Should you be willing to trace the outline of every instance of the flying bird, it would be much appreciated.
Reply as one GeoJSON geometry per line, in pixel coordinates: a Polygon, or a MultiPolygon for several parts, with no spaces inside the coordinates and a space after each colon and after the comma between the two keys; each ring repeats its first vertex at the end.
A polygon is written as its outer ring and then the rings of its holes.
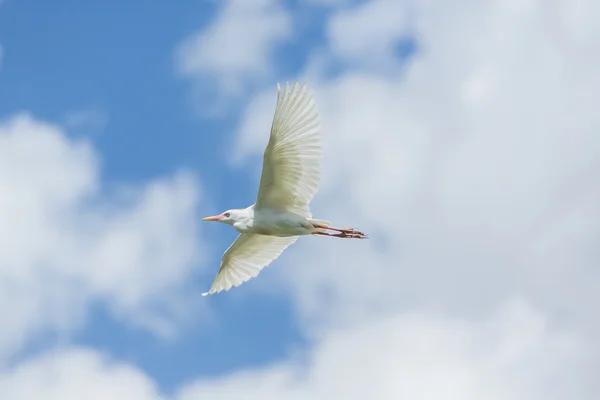
{"type": "Polygon", "coordinates": [[[277,84],[277,101],[268,144],[264,152],[262,173],[256,203],[244,209],[230,209],[218,215],[203,218],[204,221],[216,221],[233,226],[240,234],[223,255],[220,268],[208,292],[202,295],[214,294],[238,286],[256,276],[302,235],[315,235],[362,239],[367,238],[365,234],[353,228],[333,228],[330,222],[312,218],[309,204],[318,190],[320,179],[320,164],[322,152],[320,133],[320,118],[315,102],[305,83],[300,86],[297,81],[291,88],[287,82],[283,90],[277,84]]]}

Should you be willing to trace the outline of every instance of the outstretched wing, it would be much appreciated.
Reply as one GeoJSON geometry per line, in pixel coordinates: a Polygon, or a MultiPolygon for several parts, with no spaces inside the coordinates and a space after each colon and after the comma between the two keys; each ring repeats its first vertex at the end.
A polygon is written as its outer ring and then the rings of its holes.
{"type": "Polygon", "coordinates": [[[320,179],[321,144],[319,115],[313,97],[308,93],[306,84],[299,86],[297,82],[291,87],[286,83],[284,90],[278,85],[277,103],[271,130],[270,138],[264,153],[262,174],[255,209],[276,209],[294,212],[307,218],[311,217],[308,205],[318,190],[320,179]]]}
{"type": "Polygon", "coordinates": [[[205,295],[217,293],[223,290],[228,291],[232,286],[236,287],[249,280],[257,276],[263,268],[267,266],[274,260],[289,246],[295,242],[298,238],[297,236],[287,237],[279,237],[255,234],[241,233],[226,251],[222,258],[220,269],[209,291],[202,294],[205,295]]]}

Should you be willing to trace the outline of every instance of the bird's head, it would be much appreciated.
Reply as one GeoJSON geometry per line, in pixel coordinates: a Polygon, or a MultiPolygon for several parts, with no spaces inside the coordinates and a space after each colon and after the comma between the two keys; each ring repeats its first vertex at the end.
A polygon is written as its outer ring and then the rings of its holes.
{"type": "Polygon", "coordinates": [[[240,217],[240,211],[242,210],[229,210],[217,215],[203,218],[203,221],[216,221],[231,225],[237,221],[240,217]]]}

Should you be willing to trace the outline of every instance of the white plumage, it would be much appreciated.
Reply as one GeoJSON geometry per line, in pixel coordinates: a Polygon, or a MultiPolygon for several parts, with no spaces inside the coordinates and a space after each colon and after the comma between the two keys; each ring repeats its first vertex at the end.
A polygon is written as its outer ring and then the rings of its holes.
{"type": "Polygon", "coordinates": [[[231,246],[224,253],[219,271],[209,291],[203,295],[216,293],[241,284],[258,275],[260,271],[274,260],[301,235],[319,235],[362,239],[366,237],[363,233],[352,228],[344,229],[331,227],[328,221],[312,219],[309,204],[318,190],[320,179],[321,142],[319,116],[314,99],[308,91],[306,84],[299,86],[297,82],[291,87],[286,83],[283,92],[278,84],[277,102],[269,141],[264,153],[262,174],[256,203],[244,209],[234,209],[215,216],[204,218],[205,221],[219,221],[233,226],[240,234],[231,246]],[[339,232],[334,234],[327,231],[339,232]]]}

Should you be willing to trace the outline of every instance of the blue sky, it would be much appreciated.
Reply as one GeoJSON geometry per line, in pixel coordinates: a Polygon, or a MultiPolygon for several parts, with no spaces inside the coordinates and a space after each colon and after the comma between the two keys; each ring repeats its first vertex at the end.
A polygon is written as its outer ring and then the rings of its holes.
{"type": "Polygon", "coordinates": [[[1,105],[3,114],[30,109],[42,118],[60,121],[69,113],[90,109],[96,109],[109,115],[109,123],[104,131],[91,137],[102,153],[106,179],[141,179],[168,172],[181,163],[199,166],[201,160],[212,159],[213,153],[209,151],[222,136],[217,134],[200,134],[215,127],[202,125],[193,116],[186,101],[188,88],[174,73],[173,47],[184,37],[207,22],[215,10],[213,2],[194,2],[180,10],[160,1],[141,8],[142,2],[101,2],[85,4],[73,1],[54,2],[16,1],[3,4],[1,27],[6,60],[3,66],[2,82],[3,96],[1,105]]]}
{"type": "Polygon", "coordinates": [[[501,398],[568,398],[578,388],[581,399],[592,399],[597,384],[591,367],[599,362],[596,271],[599,256],[588,247],[600,238],[599,193],[595,180],[600,151],[597,132],[598,60],[584,50],[600,44],[599,8],[593,0],[581,1],[582,14],[568,5],[533,3],[527,8],[496,0],[475,5],[470,1],[316,0],[156,2],[0,0],[0,282],[0,317],[8,328],[0,331],[0,390],[13,399],[112,398],[134,400],[189,400],[209,398],[374,398],[475,399],[491,393],[501,398]],[[308,80],[322,115],[324,147],[323,180],[312,211],[316,217],[362,228],[373,240],[359,242],[302,238],[257,278],[228,292],[202,299],[218,269],[220,257],[237,235],[231,227],[201,222],[201,217],[254,203],[261,158],[275,102],[277,81],[308,80]]]}

